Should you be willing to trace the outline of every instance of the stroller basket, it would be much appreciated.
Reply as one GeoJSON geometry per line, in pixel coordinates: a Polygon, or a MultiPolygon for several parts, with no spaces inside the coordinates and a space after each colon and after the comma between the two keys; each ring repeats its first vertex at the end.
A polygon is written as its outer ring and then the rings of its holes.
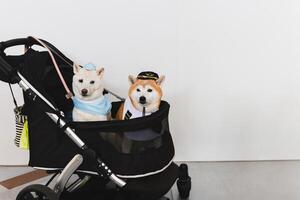
{"type": "MultiPolygon", "coordinates": [[[[88,122],[70,122],[70,126],[74,129],[77,135],[94,150],[111,169],[119,176],[129,178],[140,177],[155,174],[163,170],[171,164],[174,154],[174,150],[172,140],[169,132],[167,120],[169,108],[168,102],[162,102],[160,111],[142,119],[137,119],[122,121],[88,122]],[[150,138],[142,139],[134,137],[138,134],[150,134],[157,136],[150,138]]],[[[79,152],[78,148],[66,137],[61,132],[46,115],[41,113],[33,107],[29,108],[32,112],[28,116],[30,139],[30,166],[39,167],[43,169],[56,169],[63,168],[74,155],[79,152]]],[[[97,173],[86,161],[79,169],[89,173],[97,173]]],[[[121,102],[113,103],[113,111],[117,109],[121,102]]]]}
{"type": "MultiPolygon", "coordinates": [[[[31,37],[12,40],[5,42],[0,42],[0,80],[12,84],[18,83],[23,90],[24,102],[22,109],[22,115],[27,116],[27,122],[30,150],[29,166],[59,173],[58,181],[55,185],[53,191],[46,186],[36,185],[25,187],[19,194],[16,200],[23,200],[26,195],[31,195],[33,191],[40,191],[45,195],[42,199],[54,200],[64,195],[65,187],[73,173],[93,175],[100,175],[100,178],[109,179],[118,186],[115,194],[133,195],[126,199],[158,199],[168,192],[178,177],[181,181],[177,187],[189,193],[190,183],[184,177],[189,178],[186,167],[182,170],[173,162],[174,148],[168,121],[168,117],[170,106],[166,101],[162,101],[158,111],[147,116],[128,120],[120,120],[85,122],[75,122],[71,120],[73,105],[72,99],[66,99],[65,88],[72,88],[73,68],[74,63],[48,42],[31,37]],[[25,45],[27,51],[22,55],[6,55],[4,49],[17,45],[25,45]],[[41,44],[49,51],[37,51],[30,47],[41,44]],[[47,198],[51,195],[56,198],[47,198]],[[179,174],[183,171],[184,176],[179,174]],[[62,74],[64,81],[60,78],[62,74]]],[[[114,119],[123,101],[114,101],[112,105],[112,118],[114,119]]],[[[71,199],[77,199],[75,194],[71,199]]],[[[84,177],[81,181],[85,181],[84,177]]]]}
{"type": "MultiPolygon", "coordinates": [[[[77,136],[99,155],[104,162],[118,175],[122,177],[138,177],[150,175],[158,173],[168,167],[172,162],[174,155],[174,149],[172,139],[169,130],[168,121],[169,103],[162,101],[159,111],[149,116],[128,120],[119,120],[95,122],[75,122],[65,119],[75,132],[77,136]]],[[[29,142],[30,146],[30,157],[29,166],[38,167],[44,169],[58,169],[63,168],[74,155],[81,151],[63,132],[40,108],[39,102],[34,102],[24,94],[24,103],[23,111],[28,117],[29,142]]],[[[39,51],[29,48],[24,55],[19,56],[3,55],[2,58],[14,68],[10,71],[17,71],[38,91],[49,101],[67,116],[70,116],[73,108],[73,101],[65,99],[65,91],[62,85],[49,55],[46,51],[39,51]]],[[[72,85],[73,69],[70,65],[72,62],[56,49],[55,58],[64,77],[70,89],[72,85]]],[[[91,173],[96,173],[95,169],[88,164],[88,162],[84,162],[79,169],[91,173]]],[[[15,83],[14,78],[9,74],[0,73],[0,79],[6,82],[15,83]]],[[[112,111],[112,117],[115,117],[117,111],[122,102],[113,102],[112,111]]],[[[34,41],[30,40],[24,40],[31,46],[34,41]]],[[[53,112],[49,107],[47,112],[53,112]]],[[[48,43],[50,47],[55,48],[48,43]]]]}

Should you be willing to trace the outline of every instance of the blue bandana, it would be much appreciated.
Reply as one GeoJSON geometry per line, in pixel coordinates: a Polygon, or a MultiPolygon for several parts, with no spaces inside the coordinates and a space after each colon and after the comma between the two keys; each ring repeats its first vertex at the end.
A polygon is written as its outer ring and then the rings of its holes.
{"type": "Polygon", "coordinates": [[[103,96],[100,98],[95,100],[89,101],[84,101],[74,96],[72,99],[74,104],[74,107],[79,110],[89,113],[93,115],[107,115],[110,111],[112,106],[107,96],[103,96]]]}

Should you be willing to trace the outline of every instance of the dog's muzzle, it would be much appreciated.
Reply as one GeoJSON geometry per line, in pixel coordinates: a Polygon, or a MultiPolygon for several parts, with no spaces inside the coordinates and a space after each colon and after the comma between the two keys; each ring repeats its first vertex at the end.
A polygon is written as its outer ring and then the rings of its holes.
{"type": "Polygon", "coordinates": [[[139,99],[140,104],[146,104],[146,97],[145,96],[141,96],[139,99]]]}
{"type": "Polygon", "coordinates": [[[88,92],[88,90],[86,89],[82,89],[81,92],[82,97],[83,96],[87,96],[88,92]]]}

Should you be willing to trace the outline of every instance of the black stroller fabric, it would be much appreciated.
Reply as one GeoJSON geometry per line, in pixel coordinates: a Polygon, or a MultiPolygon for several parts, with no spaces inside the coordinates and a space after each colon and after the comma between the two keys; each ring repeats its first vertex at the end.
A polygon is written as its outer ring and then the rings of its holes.
{"type": "MultiPolygon", "coordinates": [[[[146,117],[121,121],[117,120],[113,121],[93,122],[68,122],[76,133],[90,148],[94,149],[99,156],[116,174],[126,178],[136,178],[150,175],[161,172],[171,164],[174,154],[173,142],[169,130],[168,120],[169,104],[163,101],[158,112],[146,117]],[[145,133],[154,136],[149,139],[141,140],[130,136],[145,133]]],[[[60,169],[65,167],[75,154],[80,153],[78,148],[58,127],[45,113],[41,111],[38,104],[29,100],[25,96],[25,104],[24,111],[28,116],[30,148],[30,166],[48,169],[60,169]]],[[[5,56],[5,60],[21,73],[39,92],[68,116],[70,115],[73,107],[72,101],[65,98],[65,91],[54,68],[47,52],[38,52],[30,48],[23,56],[5,56]]],[[[57,56],[56,59],[68,86],[71,88],[73,73],[73,69],[57,56]]],[[[87,161],[81,165],[80,170],[91,172],[97,172],[87,161]]],[[[113,118],[122,102],[113,102],[112,116],[113,118]]]]}
{"type": "MultiPolygon", "coordinates": [[[[106,163],[115,174],[127,181],[126,186],[117,192],[112,192],[106,191],[102,181],[97,181],[102,178],[94,175],[92,181],[88,182],[87,186],[73,194],[63,193],[62,198],[66,200],[87,199],[118,199],[118,195],[123,197],[119,199],[132,199],[154,200],[159,198],[168,192],[178,177],[178,166],[172,162],[174,155],[174,148],[168,124],[169,104],[162,100],[159,111],[145,117],[119,121],[119,120],[96,122],[72,122],[70,118],[73,107],[72,100],[65,99],[65,91],[63,87],[47,52],[40,52],[30,48],[24,55],[16,56],[7,56],[2,52],[1,56],[13,69],[10,71],[18,71],[29,81],[32,86],[61,111],[65,114],[64,120],[74,129],[76,134],[92,149],[95,151],[102,161],[106,163]]],[[[29,165],[33,167],[44,169],[50,171],[55,171],[63,169],[75,155],[82,152],[66,135],[58,125],[53,122],[41,108],[42,103],[38,101],[33,102],[24,95],[25,104],[22,111],[28,116],[28,120],[30,151],[30,156],[29,165]]],[[[67,58],[63,55],[58,56],[56,53],[55,58],[64,77],[69,88],[72,88],[73,68],[65,62],[67,58]]],[[[97,171],[88,159],[85,158],[77,173],[87,173],[97,175],[97,171]]],[[[3,73],[0,70],[0,80],[5,82],[16,83],[17,79],[13,79],[8,73],[3,73]]],[[[118,109],[122,103],[121,101],[112,102],[112,117],[114,118],[118,109]]],[[[49,106],[48,112],[54,112],[49,106]]]]}
{"type": "Polygon", "coordinates": [[[154,175],[146,177],[134,179],[128,179],[126,188],[117,192],[113,189],[112,190],[108,190],[100,186],[104,184],[102,178],[92,178],[90,182],[88,182],[86,186],[79,190],[74,193],[64,193],[61,198],[65,200],[81,200],[85,199],[92,200],[145,200],[156,200],[163,196],[167,192],[177,179],[178,169],[177,165],[173,163],[165,170],[161,173],[154,175]]]}

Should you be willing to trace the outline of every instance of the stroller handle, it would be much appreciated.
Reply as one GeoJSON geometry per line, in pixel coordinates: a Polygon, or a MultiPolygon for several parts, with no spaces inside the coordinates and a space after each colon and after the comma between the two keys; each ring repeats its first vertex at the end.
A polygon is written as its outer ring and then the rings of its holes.
{"type": "MultiPolygon", "coordinates": [[[[6,49],[12,47],[17,46],[24,45],[27,47],[34,46],[32,45],[37,45],[42,46],[42,44],[37,41],[34,37],[30,36],[26,37],[28,38],[20,38],[4,41],[0,42],[0,55],[3,54],[6,49]]],[[[68,58],[53,45],[45,40],[41,39],[39,40],[41,41],[47,45],[50,50],[62,59],[67,63],[72,66],[73,64],[73,62],[68,58]]]]}
{"type": "Polygon", "coordinates": [[[37,45],[41,46],[41,44],[39,43],[31,37],[30,36],[26,38],[19,38],[6,41],[4,41],[0,42],[0,52],[3,53],[5,49],[16,46],[24,45],[30,47],[28,46],[37,45]]]}
{"type": "MultiPolygon", "coordinates": [[[[19,80],[15,73],[17,69],[15,69],[7,63],[4,59],[5,55],[4,51],[8,48],[16,46],[23,45],[28,48],[34,45],[38,45],[41,46],[43,45],[34,38],[35,37],[29,36],[26,38],[19,38],[0,42],[0,80],[4,81],[5,82],[15,83],[19,82],[19,80]]],[[[49,49],[56,55],[69,65],[72,67],[73,65],[73,61],[72,61],[68,58],[53,45],[45,40],[39,39],[41,41],[45,44],[46,44],[49,49]]]]}
{"type": "Polygon", "coordinates": [[[0,52],[2,52],[6,49],[14,46],[24,45],[29,46],[35,44],[34,40],[33,40],[29,38],[16,38],[18,39],[7,40],[9,41],[4,41],[0,43],[0,52]]]}

